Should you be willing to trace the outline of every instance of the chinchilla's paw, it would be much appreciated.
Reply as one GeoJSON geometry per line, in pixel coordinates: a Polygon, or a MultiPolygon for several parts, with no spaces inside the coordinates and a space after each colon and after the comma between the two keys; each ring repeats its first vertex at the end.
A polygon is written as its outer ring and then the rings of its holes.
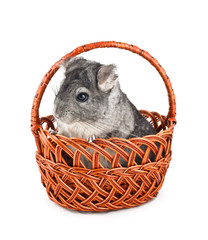
{"type": "Polygon", "coordinates": [[[96,138],[95,135],[93,135],[91,136],[86,140],[90,143],[93,142],[95,139],[96,138]]]}
{"type": "Polygon", "coordinates": [[[50,129],[49,132],[51,135],[54,135],[58,133],[58,131],[56,130],[50,129]]]}

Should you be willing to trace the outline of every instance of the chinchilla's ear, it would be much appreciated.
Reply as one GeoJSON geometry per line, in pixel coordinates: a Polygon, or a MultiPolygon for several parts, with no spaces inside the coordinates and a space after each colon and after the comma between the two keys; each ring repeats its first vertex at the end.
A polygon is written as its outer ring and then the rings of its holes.
{"type": "Polygon", "coordinates": [[[85,67],[87,60],[82,57],[73,57],[69,59],[62,63],[62,66],[64,70],[65,74],[66,74],[71,71],[75,70],[75,69],[80,67],[83,66],[85,67]]]}
{"type": "Polygon", "coordinates": [[[98,87],[101,91],[106,92],[112,89],[116,83],[118,78],[118,75],[116,73],[116,66],[113,64],[109,64],[111,65],[102,65],[102,66],[99,70],[97,75],[98,83],[98,87]]]}

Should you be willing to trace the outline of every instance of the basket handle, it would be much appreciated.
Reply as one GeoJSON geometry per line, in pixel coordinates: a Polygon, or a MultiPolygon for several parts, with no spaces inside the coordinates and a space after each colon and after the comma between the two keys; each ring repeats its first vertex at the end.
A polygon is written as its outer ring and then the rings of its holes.
{"type": "Polygon", "coordinates": [[[40,103],[44,92],[48,84],[53,76],[59,68],[62,63],[68,59],[75,56],[93,49],[100,48],[111,47],[123,49],[128,50],[141,56],[151,63],[154,66],[161,76],[165,84],[168,93],[169,105],[169,111],[167,117],[169,121],[176,123],[176,107],[174,91],[173,91],[170,80],[162,66],[158,62],[155,58],[154,58],[147,52],[141,49],[136,46],[125,43],[112,41],[102,41],[104,42],[99,42],[87,44],[79,47],[74,50],[63,57],[51,67],[51,68],[46,74],[42,80],[38,88],[35,96],[33,102],[31,114],[31,129],[33,133],[37,138],[37,131],[40,127],[39,110],[40,103]]]}

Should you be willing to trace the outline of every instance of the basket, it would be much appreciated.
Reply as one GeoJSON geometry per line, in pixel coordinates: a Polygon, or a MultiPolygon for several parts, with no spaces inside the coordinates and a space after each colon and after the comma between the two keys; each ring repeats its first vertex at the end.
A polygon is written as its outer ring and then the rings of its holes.
{"type": "Polygon", "coordinates": [[[31,116],[31,129],[34,136],[37,148],[36,155],[36,160],[40,171],[42,183],[45,188],[50,199],[61,206],[71,209],[85,211],[98,211],[117,210],[125,208],[130,208],[144,203],[156,197],[163,184],[166,172],[169,166],[172,154],[171,149],[172,138],[174,127],[176,123],[176,109],[175,96],[169,79],[165,71],[155,58],[145,51],[133,45],[119,42],[110,41],[108,42],[98,42],[85,45],[77,48],[56,62],[46,74],[39,86],[33,101],[31,116]],[[156,112],[140,111],[143,116],[150,121],[157,131],[157,135],[151,135],[140,138],[124,139],[120,138],[100,139],[96,139],[90,143],[87,140],[79,138],[70,138],[60,135],[52,135],[49,130],[54,128],[54,120],[53,116],[39,118],[39,107],[44,92],[49,82],[64,61],[79,54],[93,49],[113,47],[128,50],[141,56],[151,63],[160,74],[165,84],[168,93],[169,103],[169,111],[167,116],[163,116],[156,112]],[[112,163],[112,169],[105,169],[99,162],[99,155],[102,155],[112,163]],[[79,158],[83,155],[92,162],[92,169],[86,169],[79,158]],[[122,167],[119,162],[119,158],[124,158],[128,163],[127,167],[122,167]],[[152,150],[156,156],[154,162],[149,161],[149,154],[152,150]],[[134,160],[137,153],[142,159],[141,164],[137,165],[134,160]],[[142,150],[141,145],[146,145],[146,151],[142,150]],[[106,148],[111,149],[115,154],[109,153],[106,148]],[[129,148],[131,153],[124,151],[125,148],[129,148]],[[76,151],[72,151],[69,146],[73,147],[76,151]],[[94,149],[90,153],[87,148],[94,149]]]}

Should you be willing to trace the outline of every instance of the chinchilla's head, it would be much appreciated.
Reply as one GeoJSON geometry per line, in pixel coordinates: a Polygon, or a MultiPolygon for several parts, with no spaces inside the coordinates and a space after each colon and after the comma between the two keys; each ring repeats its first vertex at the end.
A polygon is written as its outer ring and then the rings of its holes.
{"type": "Polygon", "coordinates": [[[118,102],[120,90],[118,79],[118,75],[115,73],[116,69],[116,66],[112,64],[110,65],[103,65],[97,62],[87,60],[83,58],[72,58],[64,63],[63,65],[65,72],[65,77],[60,86],[60,88],[55,98],[53,114],[54,114],[55,118],[67,124],[73,123],[77,121],[89,122],[91,123],[107,118],[112,112],[118,102]]]}

